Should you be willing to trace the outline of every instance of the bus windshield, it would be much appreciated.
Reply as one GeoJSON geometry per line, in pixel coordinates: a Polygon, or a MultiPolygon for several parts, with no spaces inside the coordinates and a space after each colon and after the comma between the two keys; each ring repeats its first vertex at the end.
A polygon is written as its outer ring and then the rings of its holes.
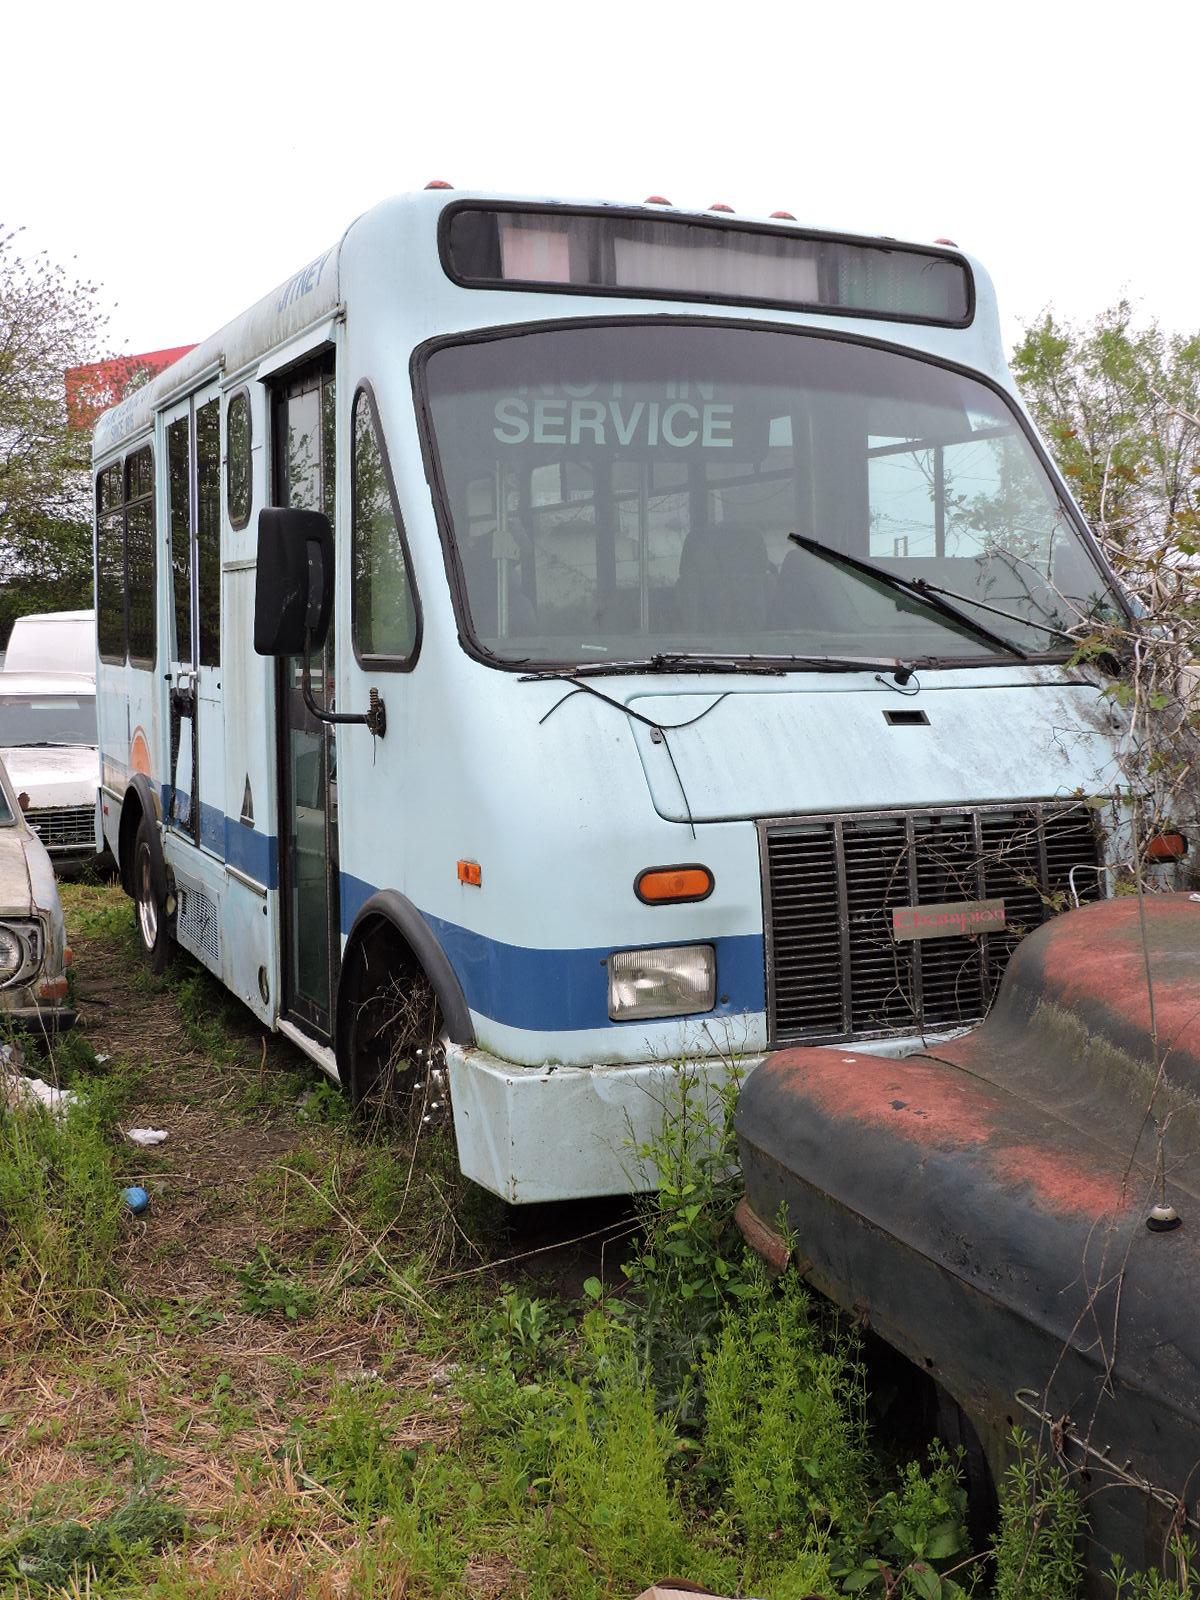
{"type": "Polygon", "coordinates": [[[1062,634],[1119,605],[1007,401],[985,384],[928,360],[847,340],[767,329],[663,321],[639,325],[588,325],[506,335],[438,348],[427,360],[426,383],[440,476],[473,636],[486,654],[510,663],[592,665],[670,655],[981,661],[1009,655],[1059,653],[1070,647],[1062,634]],[[963,615],[987,628],[991,641],[913,594],[796,544],[793,533],[895,576],[939,586],[963,615]]]}

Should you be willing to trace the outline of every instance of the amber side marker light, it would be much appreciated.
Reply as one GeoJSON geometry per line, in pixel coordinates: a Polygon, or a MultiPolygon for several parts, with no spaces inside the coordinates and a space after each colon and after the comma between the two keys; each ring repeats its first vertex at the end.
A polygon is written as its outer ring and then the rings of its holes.
{"type": "Polygon", "coordinates": [[[1149,858],[1179,860],[1187,853],[1189,846],[1187,838],[1179,832],[1169,832],[1157,836],[1149,841],[1146,852],[1149,858]]]}
{"type": "Polygon", "coordinates": [[[672,866],[648,868],[639,873],[634,883],[634,892],[643,903],[652,904],[692,902],[705,900],[713,891],[715,880],[710,870],[703,865],[685,864],[672,866]]]}
{"type": "Polygon", "coordinates": [[[481,886],[481,865],[477,862],[459,859],[457,863],[457,877],[460,882],[476,887],[481,886]]]}

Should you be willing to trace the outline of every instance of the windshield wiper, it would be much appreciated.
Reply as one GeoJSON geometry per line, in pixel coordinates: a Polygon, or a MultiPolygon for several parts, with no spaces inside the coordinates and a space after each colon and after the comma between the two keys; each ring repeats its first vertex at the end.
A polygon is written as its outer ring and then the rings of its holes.
{"type": "MultiPolygon", "coordinates": [[[[726,657],[680,652],[661,652],[642,660],[581,664],[535,669],[523,674],[521,681],[541,679],[571,679],[599,676],[689,672],[694,673],[737,675],[751,674],[781,676],[791,669],[830,672],[884,672],[895,675],[899,683],[911,676],[913,663],[897,660],[881,661],[825,656],[790,655],[775,657],[726,657]]],[[[526,660],[515,664],[530,665],[526,660]]]]}
{"type": "Polygon", "coordinates": [[[922,579],[908,579],[798,533],[790,531],[788,538],[804,550],[869,580],[879,582],[896,591],[912,597],[953,622],[960,628],[992,646],[1023,661],[1028,659],[1028,653],[1011,641],[991,631],[945,599],[922,579]]]}

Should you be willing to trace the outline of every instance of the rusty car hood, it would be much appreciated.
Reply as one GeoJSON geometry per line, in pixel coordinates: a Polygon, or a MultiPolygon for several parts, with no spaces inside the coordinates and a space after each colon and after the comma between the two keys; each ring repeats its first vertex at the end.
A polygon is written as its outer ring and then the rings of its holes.
{"type": "MultiPolygon", "coordinates": [[[[1022,1392],[1036,1413],[1069,1414],[1155,1482],[1183,1493],[1193,1465],[1200,1414],[1200,1327],[1194,1312],[1200,1287],[1200,898],[1181,893],[1112,899],[1055,918],[1016,947],[990,1016],[973,1032],[900,1060],[837,1047],[781,1049],[754,1071],[742,1091],[735,1118],[748,1204],[761,1225],[788,1224],[806,1276],[846,1308],[858,1310],[888,1339],[1001,1431],[1019,1417],[1022,1392]],[[1169,1231],[1151,1231],[1146,1220],[1161,1199],[1176,1209],[1183,1223],[1169,1231]]],[[[1133,1521],[1105,1534],[1109,1549],[1136,1547],[1133,1521]]]]}

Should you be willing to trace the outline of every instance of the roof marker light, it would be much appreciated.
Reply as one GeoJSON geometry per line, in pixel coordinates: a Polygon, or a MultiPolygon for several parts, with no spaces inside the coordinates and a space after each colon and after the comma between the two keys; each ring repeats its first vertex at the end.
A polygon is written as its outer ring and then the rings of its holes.
{"type": "Polygon", "coordinates": [[[454,186],[445,180],[435,179],[430,181],[424,186],[426,190],[452,190],[454,186]]]}
{"type": "Polygon", "coordinates": [[[670,206],[671,202],[666,198],[660,195],[650,195],[643,203],[647,205],[657,205],[670,206]]]}
{"type": "Polygon", "coordinates": [[[796,221],[796,217],[791,213],[784,210],[778,210],[770,214],[772,219],[789,220],[796,221]]]}
{"type": "Polygon", "coordinates": [[[733,214],[735,209],[725,203],[714,203],[708,208],[710,211],[733,214]]]}
{"type": "Polygon", "coordinates": [[[958,248],[954,240],[944,237],[938,237],[933,242],[938,245],[954,248],[958,248]]]}

